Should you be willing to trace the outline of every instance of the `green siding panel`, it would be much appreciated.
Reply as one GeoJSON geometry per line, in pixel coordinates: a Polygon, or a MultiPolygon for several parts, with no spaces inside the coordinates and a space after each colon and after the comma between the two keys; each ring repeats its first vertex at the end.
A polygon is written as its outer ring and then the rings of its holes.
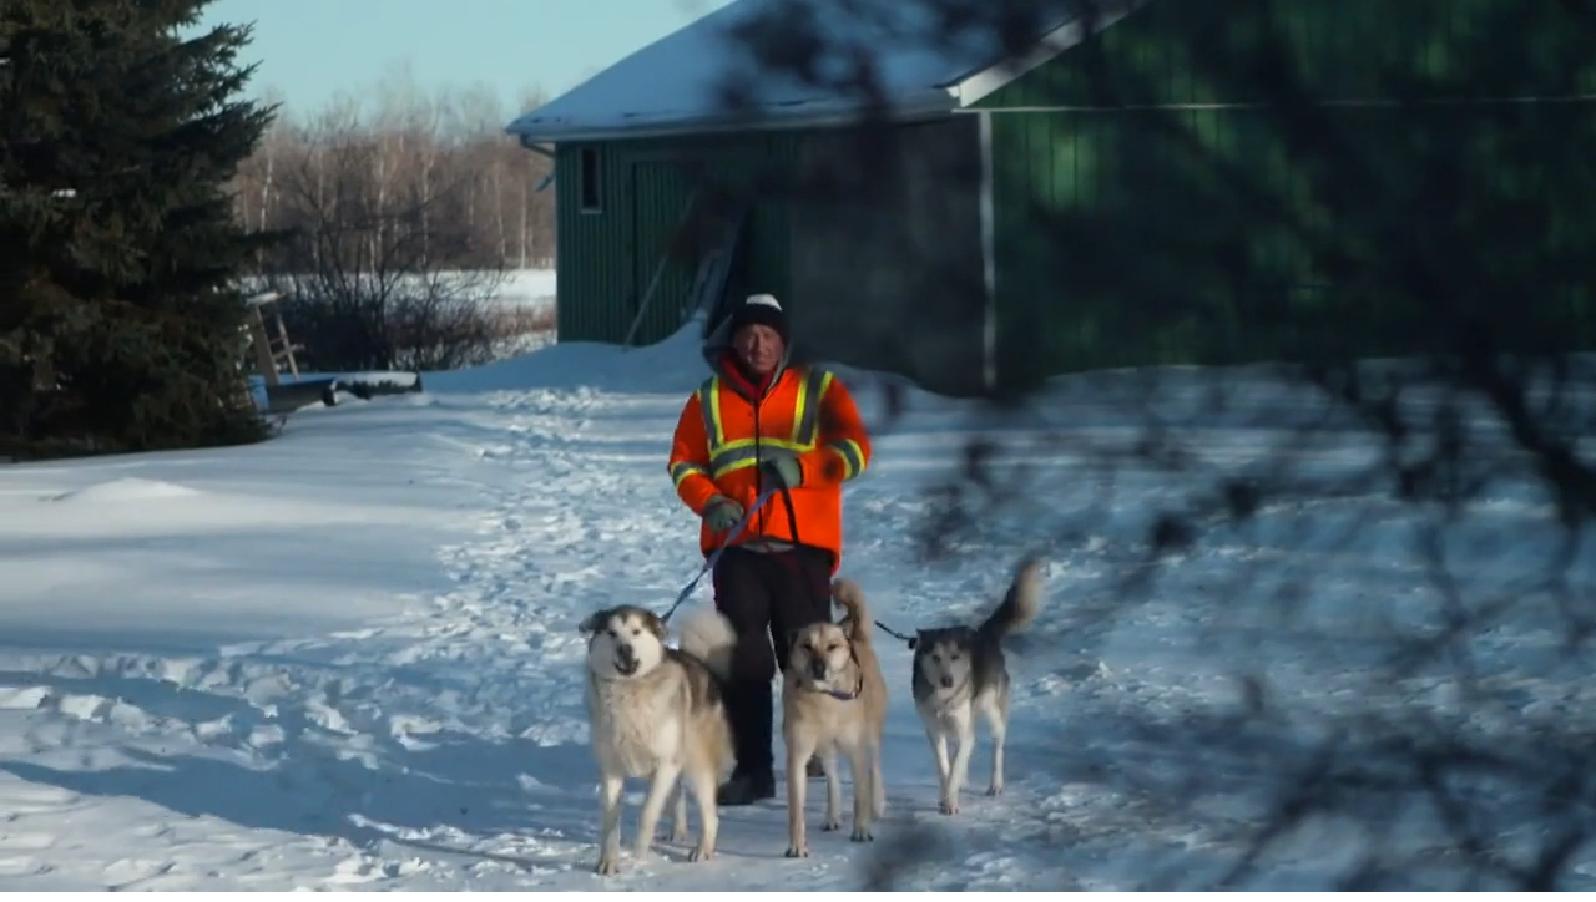
{"type": "Polygon", "coordinates": [[[1452,97],[1580,95],[1589,91],[1596,76],[1596,57],[1589,53],[1589,13],[1575,4],[1546,0],[1152,0],[1097,36],[980,101],[982,109],[1058,105],[1118,107],[1154,103],[1258,102],[1274,92],[1299,88],[1317,99],[1342,101],[1401,96],[1452,97]],[[1462,52],[1487,47],[1484,56],[1462,52]]]}
{"type": "Polygon", "coordinates": [[[684,320],[695,273],[694,260],[685,250],[679,237],[695,195],[693,183],[686,172],[670,161],[644,161],[633,162],[630,169],[634,227],[636,231],[636,249],[632,256],[631,303],[627,309],[628,321],[625,328],[629,333],[637,323],[632,339],[635,344],[648,344],[659,341],[673,333],[684,320]]]}
{"type": "Polygon", "coordinates": [[[1596,242],[1596,212],[1578,200],[1596,190],[1596,156],[1579,151],[1596,139],[1596,106],[1587,96],[1596,64],[1594,24],[1564,4],[1523,0],[1155,0],[1087,42],[979,102],[992,115],[997,239],[1000,373],[1019,383],[1064,370],[1162,363],[1215,363],[1300,357],[1317,349],[1365,355],[1413,352],[1432,340],[1426,298],[1433,292],[1456,300],[1461,315],[1499,323],[1514,302],[1477,296],[1441,262],[1467,257],[1492,290],[1518,285],[1538,301],[1522,319],[1526,341],[1540,330],[1596,347],[1588,305],[1593,273],[1576,248],[1596,242]]]}
{"type": "Polygon", "coordinates": [[[557,219],[559,232],[556,263],[559,275],[558,333],[562,341],[618,341],[629,324],[632,218],[626,214],[630,201],[624,160],[608,146],[597,145],[600,174],[600,204],[597,212],[586,212],[581,209],[581,152],[585,145],[564,145],[556,150],[557,219]]]}

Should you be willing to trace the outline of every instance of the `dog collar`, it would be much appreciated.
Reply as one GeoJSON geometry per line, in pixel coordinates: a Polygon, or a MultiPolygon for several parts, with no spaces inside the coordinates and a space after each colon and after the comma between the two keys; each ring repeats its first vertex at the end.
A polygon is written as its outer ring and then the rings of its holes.
{"type": "Polygon", "coordinates": [[[856,700],[862,695],[864,680],[864,675],[861,668],[859,675],[858,683],[855,690],[851,693],[846,693],[839,690],[827,690],[824,694],[839,700],[844,701],[856,700]]]}
{"type": "Polygon", "coordinates": [[[851,694],[838,690],[828,689],[820,693],[842,701],[849,701],[858,699],[862,694],[864,686],[864,671],[858,660],[857,654],[850,641],[850,659],[855,667],[858,674],[858,678],[855,690],[851,694]]]}

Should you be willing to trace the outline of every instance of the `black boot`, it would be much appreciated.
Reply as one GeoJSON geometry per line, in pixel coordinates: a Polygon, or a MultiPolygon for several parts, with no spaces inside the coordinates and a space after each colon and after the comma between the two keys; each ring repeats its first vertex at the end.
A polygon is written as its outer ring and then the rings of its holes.
{"type": "Polygon", "coordinates": [[[761,800],[773,798],[775,794],[772,760],[773,720],[773,700],[770,686],[768,682],[749,686],[728,687],[725,702],[732,733],[737,765],[730,780],[719,788],[716,799],[719,805],[729,806],[748,805],[761,800]]]}
{"type": "Polygon", "coordinates": [[[717,804],[721,806],[737,806],[750,805],[756,802],[773,798],[775,794],[774,775],[770,770],[756,773],[734,772],[731,778],[719,787],[717,794],[717,804]]]}

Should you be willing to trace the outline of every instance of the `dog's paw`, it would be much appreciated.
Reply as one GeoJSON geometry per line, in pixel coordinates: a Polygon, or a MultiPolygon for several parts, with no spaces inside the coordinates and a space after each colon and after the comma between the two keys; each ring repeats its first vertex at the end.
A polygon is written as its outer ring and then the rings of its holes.
{"type": "Polygon", "coordinates": [[[854,842],[870,842],[874,841],[874,837],[868,828],[856,826],[851,835],[850,839],[854,842]]]}
{"type": "Polygon", "coordinates": [[[830,832],[834,832],[841,829],[841,824],[840,819],[835,818],[831,818],[823,821],[819,828],[823,831],[830,832]]]}
{"type": "Polygon", "coordinates": [[[702,846],[698,846],[691,850],[688,857],[691,862],[707,861],[714,859],[714,850],[706,848],[702,846]]]}
{"type": "Polygon", "coordinates": [[[945,799],[939,803],[939,812],[944,815],[957,815],[960,810],[957,800],[945,799]]]}
{"type": "Polygon", "coordinates": [[[787,858],[796,858],[809,857],[809,851],[806,845],[795,845],[789,847],[785,853],[787,858]]]}
{"type": "Polygon", "coordinates": [[[606,856],[600,859],[595,869],[595,873],[601,876],[612,876],[620,873],[620,868],[618,859],[606,856]]]}
{"type": "Polygon", "coordinates": [[[1004,784],[1000,782],[991,785],[985,793],[989,796],[998,796],[1002,794],[1004,790],[1004,784]]]}

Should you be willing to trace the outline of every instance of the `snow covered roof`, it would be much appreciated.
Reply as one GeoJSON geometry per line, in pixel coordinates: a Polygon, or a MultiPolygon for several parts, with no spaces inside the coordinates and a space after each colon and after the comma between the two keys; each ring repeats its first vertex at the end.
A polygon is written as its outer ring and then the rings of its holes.
{"type": "MultiPolygon", "coordinates": [[[[514,120],[506,130],[524,142],[578,140],[727,129],[756,123],[762,127],[825,124],[857,118],[868,106],[853,77],[860,58],[867,58],[890,116],[907,119],[939,115],[970,104],[1079,41],[1082,23],[1071,0],[1036,0],[1034,24],[1041,39],[1018,54],[1005,52],[998,27],[946,28],[937,17],[938,4],[890,0],[738,0],[629,55],[553,101],[514,120]],[[804,59],[805,48],[815,48],[811,79],[759,64],[756,46],[781,59],[804,59]],[[730,88],[742,103],[728,103],[730,88]]],[[[1103,4],[1121,12],[1099,16],[1097,27],[1105,27],[1139,0],[1103,4]]]]}

